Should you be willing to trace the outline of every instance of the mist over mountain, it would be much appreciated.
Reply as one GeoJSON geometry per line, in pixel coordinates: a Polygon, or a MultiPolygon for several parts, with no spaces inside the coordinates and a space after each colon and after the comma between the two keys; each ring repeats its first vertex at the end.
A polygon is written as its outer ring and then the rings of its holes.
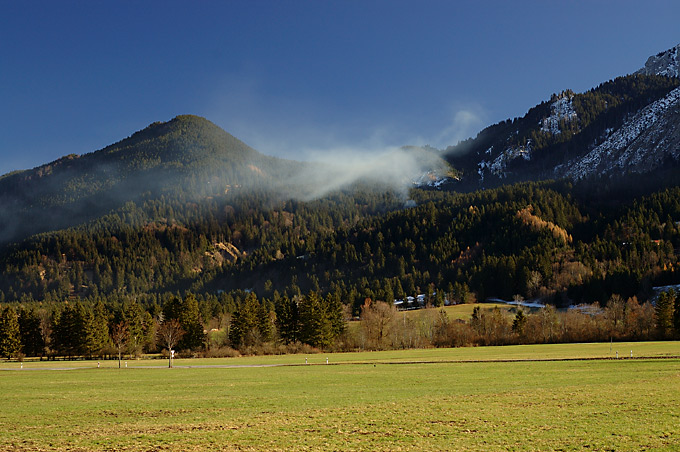
{"type": "Polygon", "coordinates": [[[110,146],[81,156],[72,154],[33,169],[11,173],[0,178],[0,242],[12,241],[39,232],[73,226],[96,218],[120,207],[127,202],[149,200],[164,196],[181,196],[188,201],[199,201],[207,197],[225,194],[230,190],[272,190],[284,198],[312,200],[359,182],[400,192],[405,199],[413,182],[431,173],[432,177],[445,177],[450,169],[447,163],[434,152],[412,147],[360,151],[351,149],[342,149],[321,156],[315,162],[297,162],[263,155],[204,118],[184,114],[164,123],[157,122],[110,146]]]}
{"type": "Polygon", "coordinates": [[[97,151],[80,156],[73,154],[33,169],[9,174],[0,179],[0,240],[5,242],[37,232],[71,226],[95,218],[121,206],[126,202],[176,193],[182,191],[200,197],[224,191],[227,186],[257,184],[267,179],[273,171],[285,171],[288,167],[278,159],[264,156],[203,118],[192,116],[180,116],[166,123],[155,123],[123,140],[97,151]]]}
{"type": "Polygon", "coordinates": [[[432,302],[483,300],[489,297],[536,298],[559,305],[582,302],[606,302],[613,294],[648,299],[654,286],[680,283],[680,202],[678,168],[680,141],[680,84],[676,48],[650,58],[642,71],[605,82],[584,93],[561,91],[520,117],[487,127],[475,137],[441,151],[426,146],[383,149],[336,149],[306,163],[265,156],[202,117],[187,115],[151,125],[114,144],[85,155],[70,155],[30,170],[11,173],[0,178],[0,302],[60,302],[71,299],[160,303],[171,294],[191,292],[206,302],[223,303],[232,312],[246,294],[257,294],[265,304],[311,292],[333,295],[356,314],[366,299],[391,301],[424,293],[432,302]]]}

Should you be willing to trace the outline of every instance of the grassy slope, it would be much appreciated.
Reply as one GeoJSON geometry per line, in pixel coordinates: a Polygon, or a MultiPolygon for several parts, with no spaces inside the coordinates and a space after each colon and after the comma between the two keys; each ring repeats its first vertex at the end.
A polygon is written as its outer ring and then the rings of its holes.
{"type": "MultiPolygon", "coordinates": [[[[143,368],[113,369],[108,361],[102,369],[93,368],[93,362],[79,362],[81,370],[0,372],[3,401],[0,413],[0,449],[9,450],[484,450],[604,450],[678,450],[680,440],[676,427],[680,419],[680,360],[634,360],[452,363],[383,365],[379,362],[487,359],[609,356],[609,344],[425,350],[309,356],[310,363],[351,361],[377,362],[377,366],[360,364],[277,367],[153,369],[143,368]]],[[[301,363],[303,356],[176,362],[180,365],[216,364],[301,363]]],[[[678,355],[680,345],[676,342],[614,345],[649,355],[678,355]]],[[[158,365],[160,361],[146,361],[133,364],[158,365]]],[[[18,363],[6,363],[1,368],[18,367],[18,363]]],[[[46,364],[26,363],[26,369],[46,364]]]]}
{"type": "MultiPolygon", "coordinates": [[[[436,314],[443,309],[447,314],[450,319],[454,319],[469,320],[472,315],[474,308],[478,307],[482,310],[491,311],[495,308],[499,309],[505,314],[511,314],[514,316],[517,308],[515,306],[502,303],[469,303],[438,308],[411,310],[412,311],[405,311],[406,315],[414,319],[425,316],[436,314]]],[[[525,307],[525,311],[532,311],[525,307]]]]}

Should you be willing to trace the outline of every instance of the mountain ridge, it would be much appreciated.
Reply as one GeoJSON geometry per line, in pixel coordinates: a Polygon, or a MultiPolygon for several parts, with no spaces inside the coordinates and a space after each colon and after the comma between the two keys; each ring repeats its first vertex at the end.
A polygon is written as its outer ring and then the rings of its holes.
{"type": "Polygon", "coordinates": [[[646,62],[644,67],[635,72],[635,74],[654,75],[658,75],[670,77],[676,77],[680,76],[679,58],[680,44],[679,45],[653,56],[650,56],[646,62]]]}
{"type": "Polygon", "coordinates": [[[124,139],[96,151],[81,155],[71,154],[35,168],[7,175],[0,180],[0,240],[5,241],[17,239],[40,231],[71,226],[106,213],[128,201],[140,199],[146,193],[155,196],[174,193],[180,187],[190,185],[197,196],[208,196],[224,190],[226,186],[254,184],[272,176],[276,170],[286,166],[283,160],[261,154],[206,119],[190,115],[182,115],[164,123],[156,122],[124,139]]]}
{"type": "Polygon", "coordinates": [[[550,100],[530,109],[524,117],[503,121],[480,132],[477,137],[447,148],[449,162],[455,167],[463,170],[465,176],[459,184],[450,184],[451,189],[471,189],[496,186],[509,182],[567,177],[573,179],[590,179],[605,175],[617,177],[630,173],[654,172],[663,164],[679,165],[677,149],[680,139],[675,132],[680,114],[675,107],[680,83],[677,77],[677,55],[680,45],[649,58],[643,68],[630,75],[619,77],[583,93],[575,93],[569,90],[553,95],[550,100]],[[610,141],[618,135],[635,136],[627,141],[632,147],[617,147],[610,141]],[[670,136],[664,139],[660,137],[667,128],[670,136]]]}
{"type": "Polygon", "coordinates": [[[0,301],[57,302],[74,299],[119,303],[134,300],[160,304],[170,294],[197,293],[205,300],[233,307],[254,291],[268,303],[317,291],[340,299],[357,314],[367,299],[389,301],[423,293],[433,301],[446,297],[457,302],[494,297],[538,297],[558,305],[584,301],[605,303],[611,295],[646,298],[654,285],[680,282],[680,194],[677,166],[672,157],[662,163],[634,159],[652,143],[675,142],[668,125],[676,116],[680,79],[657,75],[633,74],[605,82],[583,94],[565,90],[529,110],[525,116],[490,126],[473,138],[450,148],[454,170],[444,165],[441,172],[423,172],[429,165],[440,166],[441,154],[430,148],[406,147],[368,158],[344,153],[324,162],[302,163],[262,155],[204,118],[188,115],[153,124],[116,143],[83,156],[70,155],[33,169],[0,178],[0,301]],[[592,162],[585,169],[598,169],[592,175],[555,181],[555,168],[571,169],[609,139],[601,150],[602,168],[592,162]],[[613,149],[616,136],[636,124],[621,151],[613,149]],[[629,159],[614,173],[604,171],[624,156],[629,159]],[[631,170],[647,165],[651,170],[644,179],[631,170]]]}

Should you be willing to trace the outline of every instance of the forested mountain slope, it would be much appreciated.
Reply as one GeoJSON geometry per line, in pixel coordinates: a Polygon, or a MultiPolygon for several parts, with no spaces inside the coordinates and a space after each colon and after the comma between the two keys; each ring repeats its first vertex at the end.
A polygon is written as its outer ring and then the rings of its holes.
{"type": "MultiPolygon", "coordinates": [[[[680,282],[677,270],[680,241],[680,183],[673,155],[663,152],[667,165],[646,167],[655,176],[639,179],[629,165],[613,176],[607,172],[552,181],[592,153],[594,143],[609,143],[647,109],[662,102],[669,106],[657,117],[671,118],[676,107],[667,102],[680,88],[678,78],[655,72],[617,78],[581,95],[566,91],[529,111],[525,117],[491,126],[475,138],[450,149],[453,169],[441,165],[441,157],[431,149],[406,148],[376,157],[370,165],[295,162],[264,156],[205,119],[183,115],[165,123],[156,123],[111,146],[83,156],[72,155],[34,169],[0,177],[0,301],[137,300],[159,302],[171,294],[191,293],[212,299],[253,292],[266,301],[313,292],[333,297],[357,312],[367,298],[389,301],[422,294],[432,303],[492,298],[535,297],[557,305],[607,300],[613,294],[649,298],[652,286],[680,282]],[[439,184],[443,173],[449,178],[448,186],[439,184]]],[[[676,136],[659,127],[669,122],[655,121],[645,130],[670,139],[676,136]]],[[[675,61],[670,53],[648,63],[655,67],[675,61]]]]}
{"type": "Polygon", "coordinates": [[[265,299],[316,292],[333,294],[357,311],[366,298],[388,301],[424,293],[432,303],[490,298],[537,297],[559,305],[583,302],[606,301],[613,293],[647,299],[653,286],[680,282],[677,270],[680,241],[680,188],[674,187],[609,208],[580,195],[570,183],[523,183],[467,194],[415,189],[411,193],[415,207],[405,208],[398,194],[355,188],[314,201],[281,201],[276,193],[262,191],[236,191],[195,202],[179,196],[138,203],[130,202],[113,213],[79,227],[42,234],[5,249],[1,256],[0,300],[57,301],[73,298],[100,300],[132,297],[160,301],[166,294],[189,291],[206,296],[253,291],[265,299]]]}
{"type": "Polygon", "coordinates": [[[194,116],[179,116],[166,123],[155,123],[125,139],[98,151],[80,156],[73,154],[33,169],[9,174],[0,179],[0,241],[5,242],[25,237],[33,233],[76,225],[84,221],[96,218],[130,201],[176,193],[191,194],[197,198],[223,192],[232,186],[251,185],[283,177],[282,172],[289,171],[291,163],[262,155],[205,119],[194,116]]]}
{"type": "MultiPolygon", "coordinates": [[[[649,58],[644,68],[631,75],[616,78],[583,93],[565,90],[533,108],[522,117],[504,121],[484,129],[474,138],[449,147],[445,151],[450,162],[461,171],[463,177],[450,185],[455,189],[474,189],[521,181],[567,177],[573,180],[597,178],[604,176],[617,178],[629,173],[647,174],[653,177],[659,172],[667,179],[669,167],[677,169],[680,161],[680,102],[677,54],[678,46],[649,58]]],[[[677,183],[677,177],[673,177],[673,183],[677,183]]]]}

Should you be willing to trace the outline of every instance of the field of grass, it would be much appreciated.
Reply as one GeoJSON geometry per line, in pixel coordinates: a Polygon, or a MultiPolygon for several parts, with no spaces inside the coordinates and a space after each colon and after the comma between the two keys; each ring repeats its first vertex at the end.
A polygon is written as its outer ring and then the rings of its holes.
{"type": "MultiPolygon", "coordinates": [[[[440,310],[444,310],[450,319],[469,320],[475,307],[479,307],[482,311],[491,311],[496,308],[508,316],[514,316],[517,310],[516,306],[503,303],[490,303],[473,303],[445,306],[440,308],[418,309],[406,311],[401,311],[398,315],[406,315],[407,317],[415,320],[424,316],[431,316],[438,315],[440,310]]],[[[536,309],[522,308],[527,312],[532,312],[536,309]]]]}
{"type": "Polygon", "coordinates": [[[616,344],[586,344],[498,347],[307,355],[309,366],[304,365],[305,355],[199,360],[176,360],[174,369],[153,367],[167,365],[167,360],[128,361],[128,368],[118,369],[108,360],[98,369],[95,362],[27,362],[21,371],[17,362],[0,364],[0,450],[19,451],[277,450],[680,450],[680,358],[680,342],[616,344]],[[572,360],[578,358],[603,358],[630,355],[630,349],[638,359],[572,360]],[[277,363],[278,367],[242,367],[277,363]]]}

